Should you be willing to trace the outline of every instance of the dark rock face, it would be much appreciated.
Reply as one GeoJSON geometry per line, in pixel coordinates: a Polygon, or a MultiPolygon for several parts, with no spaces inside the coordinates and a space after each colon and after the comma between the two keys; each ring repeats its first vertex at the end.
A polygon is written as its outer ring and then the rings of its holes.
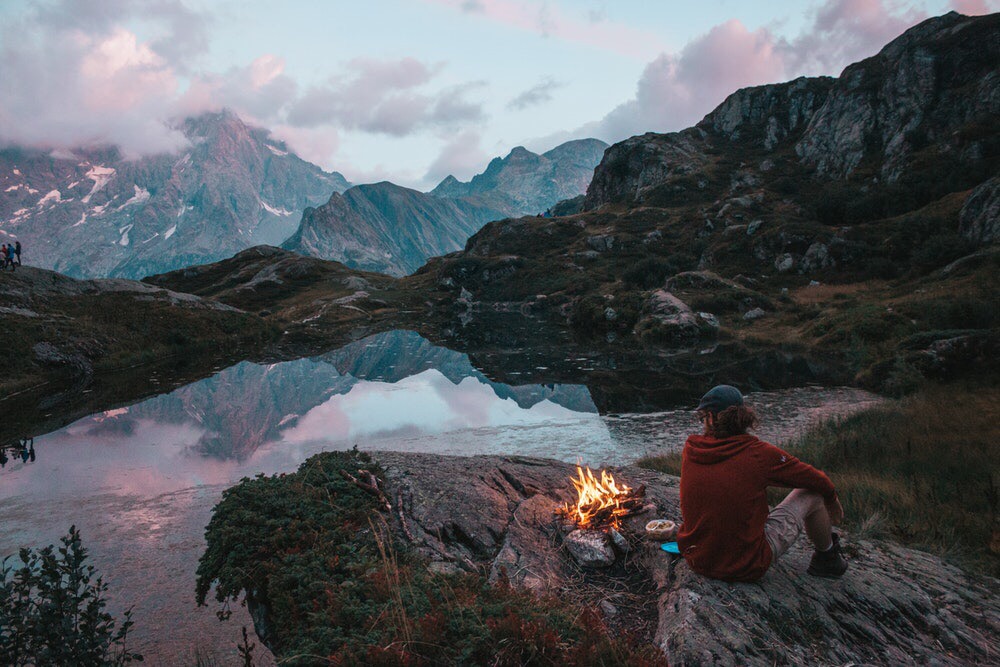
{"type": "Polygon", "coordinates": [[[413,272],[429,258],[461,249],[468,238],[487,222],[503,217],[501,211],[468,201],[434,196],[398,186],[388,182],[352,187],[342,194],[336,193],[321,207],[306,209],[298,230],[283,244],[284,248],[310,256],[340,261],[351,267],[399,276],[413,272]]]}
{"type": "Polygon", "coordinates": [[[576,197],[585,192],[593,175],[594,168],[600,161],[608,145],[596,139],[585,139],[567,142],[541,155],[535,154],[522,147],[516,147],[506,157],[493,159],[484,172],[463,183],[451,176],[443,180],[430,194],[440,197],[464,199],[502,211],[505,217],[530,215],[543,213],[558,202],[576,197]]]}
{"type": "Polygon", "coordinates": [[[982,118],[995,118],[1000,112],[1000,74],[995,65],[1000,60],[999,15],[973,19],[953,12],[914,27],[889,44],[876,56],[849,66],[837,80],[821,108],[816,111],[795,150],[806,165],[815,166],[818,173],[841,177],[848,176],[865,158],[876,160],[881,177],[892,182],[900,177],[916,144],[931,142],[954,143],[957,150],[975,148],[950,135],[961,127],[982,118]]]}
{"type": "MultiPolygon", "coordinates": [[[[504,576],[514,585],[541,593],[572,595],[602,611],[609,623],[634,623],[655,608],[659,620],[651,637],[675,665],[880,664],[926,664],[959,665],[990,662],[1000,649],[1000,606],[995,579],[972,577],[930,555],[878,541],[844,539],[851,566],[843,578],[833,581],[812,578],[805,573],[811,551],[803,537],[757,584],[729,584],[704,578],[642,536],[644,522],[657,517],[679,518],[678,479],[631,466],[613,470],[616,480],[631,486],[646,485],[646,497],[656,510],[627,519],[622,531],[628,541],[631,567],[641,569],[650,585],[619,600],[624,584],[620,574],[580,570],[563,545],[565,531],[553,513],[567,499],[573,467],[565,463],[514,457],[446,457],[422,454],[378,453],[392,495],[394,522],[404,522],[413,547],[430,559],[432,570],[488,572],[493,579],[504,576]]],[[[272,623],[265,601],[254,600],[250,608],[260,633],[272,623]]]]}
{"type": "Polygon", "coordinates": [[[89,148],[58,156],[41,151],[15,148],[0,150],[0,222],[8,240],[16,237],[24,246],[24,263],[60,271],[75,277],[116,276],[134,278],[220,259],[259,243],[277,244],[294,232],[303,209],[326,201],[332,191],[340,192],[350,186],[340,173],[328,173],[290,153],[287,146],[262,129],[248,126],[230,112],[188,118],[180,127],[191,146],[179,152],[130,160],[114,148],[89,148]]]}
{"type": "Polygon", "coordinates": [[[699,173],[708,159],[703,150],[701,136],[697,130],[687,130],[682,132],[663,135],[651,133],[633,137],[610,147],[595,172],[584,202],[583,210],[591,210],[611,202],[641,203],[646,192],[652,187],[676,181],[689,181],[699,173]]]}
{"type": "Polygon", "coordinates": [[[995,176],[972,191],[962,207],[960,214],[960,232],[965,238],[976,243],[985,244],[993,243],[1000,239],[1000,176],[995,176]]]}

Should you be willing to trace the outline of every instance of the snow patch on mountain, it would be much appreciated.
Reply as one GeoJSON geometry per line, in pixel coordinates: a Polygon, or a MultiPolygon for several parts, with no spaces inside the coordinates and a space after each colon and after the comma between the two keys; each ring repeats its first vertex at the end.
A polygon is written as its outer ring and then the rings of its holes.
{"type": "Polygon", "coordinates": [[[133,185],[134,189],[134,195],[121,205],[119,209],[127,207],[131,205],[135,205],[143,203],[149,200],[151,195],[149,191],[136,185],[133,185]]]}
{"type": "Polygon", "coordinates": [[[85,175],[84,177],[94,181],[94,184],[90,191],[82,200],[83,203],[88,203],[93,195],[105,187],[105,185],[109,182],[117,171],[113,168],[102,166],[92,166],[85,175]]]}

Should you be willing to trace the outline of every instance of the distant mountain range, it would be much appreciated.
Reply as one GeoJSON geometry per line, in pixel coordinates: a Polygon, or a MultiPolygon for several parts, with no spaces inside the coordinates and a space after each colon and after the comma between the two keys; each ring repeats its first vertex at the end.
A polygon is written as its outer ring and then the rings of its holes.
{"type": "Polygon", "coordinates": [[[601,161],[608,144],[596,139],[583,139],[564,143],[540,156],[520,146],[515,148],[504,158],[494,158],[483,173],[475,176],[467,183],[460,182],[453,176],[448,176],[430,193],[436,196],[463,199],[476,202],[505,212],[507,218],[542,213],[559,201],[576,197],[585,192],[592,178],[594,169],[601,161]]]}
{"type": "Polygon", "coordinates": [[[324,206],[305,210],[300,228],[283,244],[284,248],[307,255],[344,262],[349,267],[401,276],[412,273],[430,258],[463,249],[467,239],[489,221],[542,213],[561,200],[582,196],[607,145],[597,139],[585,139],[565,143],[541,155],[517,146],[504,158],[494,158],[483,173],[464,184],[450,175],[428,194],[386,182],[354,187],[343,193],[335,193],[324,206]]]}
{"type": "Polygon", "coordinates": [[[350,267],[400,276],[413,272],[425,263],[428,258],[449,253],[464,247],[466,240],[488,222],[506,217],[503,212],[471,201],[438,197],[386,182],[356,186],[342,193],[334,193],[325,205],[305,210],[298,230],[283,244],[284,248],[306,255],[340,261],[350,267]]]}
{"type": "Polygon", "coordinates": [[[132,159],[110,146],[54,152],[13,146],[0,150],[0,241],[20,240],[25,247],[24,262],[77,277],[117,277],[136,278],[221,259],[258,244],[280,245],[313,256],[341,261],[352,267],[401,275],[417,270],[428,258],[457,250],[488,221],[543,211],[561,199],[583,194],[606,145],[596,140],[572,141],[539,156],[517,147],[506,158],[493,160],[485,172],[466,184],[449,177],[429,195],[385,182],[352,188],[345,177],[302,160],[264,129],[250,126],[230,111],[190,117],[179,126],[191,145],[176,153],[132,159]]]}
{"type": "Polygon", "coordinates": [[[0,240],[20,239],[25,247],[24,262],[77,277],[128,277],[133,278],[224,258],[246,248],[261,243],[278,244],[295,231],[304,208],[319,204],[351,186],[340,173],[329,173],[299,158],[266,130],[249,126],[229,111],[190,118],[180,126],[191,146],[177,153],[129,159],[113,147],[81,149],[67,153],[18,148],[0,149],[0,240]]]}

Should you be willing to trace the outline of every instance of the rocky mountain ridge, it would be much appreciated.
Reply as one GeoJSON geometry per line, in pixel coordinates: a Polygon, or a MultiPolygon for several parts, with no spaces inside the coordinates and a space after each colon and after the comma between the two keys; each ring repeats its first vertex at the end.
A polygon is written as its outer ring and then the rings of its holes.
{"type": "Polygon", "coordinates": [[[468,182],[460,182],[453,175],[446,178],[429,193],[441,197],[464,199],[481,203],[504,212],[506,218],[543,213],[559,201],[573,198],[584,193],[592,178],[594,168],[600,161],[608,145],[598,139],[581,139],[564,143],[540,155],[519,146],[512,149],[506,157],[493,159],[484,172],[475,176],[468,182]]]}
{"type": "Polygon", "coordinates": [[[437,197],[387,182],[355,186],[342,193],[334,193],[324,205],[305,209],[298,229],[283,243],[281,247],[310,256],[340,261],[353,268],[399,276],[415,271],[430,257],[446,254],[462,247],[467,239],[489,221],[504,217],[501,211],[465,200],[437,197]]]}
{"type": "Polygon", "coordinates": [[[486,170],[465,184],[450,175],[428,194],[386,182],[357,186],[342,193],[335,193],[324,205],[306,210],[297,231],[281,245],[285,248],[307,255],[342,262],[353,268],[401,276],[414,272],[430,258],[461,250],[468,238],[487,222],[513,216],[542,213],[562,200],[581,196],[585,191],[607,144],[594,139],[565,142],[540,156],[518,146],[505,157],[492,160],[486,170]]]}
{"type": "Polygon", "coordinates": [[[0,239],[20,239],[25,248],[25,262],[77,277],[140,277],[181,267],[221,259],[253,245],[282,242],[295,230],[302,209],[325,202],[332,192],[344,191],[350,184],[337,172],[328,173],[292,154],[287,146],[264,130],[246,124],[233,113],[226,111],[186,119],[179,127],[191,145],[177,153],[130,159],[114,147],[82,148],[69,152],[48,152],[34,149],[6,148],[0,151],[0,239]]]}

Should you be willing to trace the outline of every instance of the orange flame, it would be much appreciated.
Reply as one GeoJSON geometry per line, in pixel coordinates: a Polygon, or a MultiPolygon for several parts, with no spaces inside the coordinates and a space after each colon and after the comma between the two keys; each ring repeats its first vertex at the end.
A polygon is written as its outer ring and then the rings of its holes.
{"type": "Polygon", "coordinates": [[[621,502],[631,491],[630,487],[616,484],[614,477],[605,470],[601,470],[599,481],[588,466],[585,471],[577,464],[577,478],[570,478],[577,491],[578,497],[575,507],[567,503],[564,509],[564,514],[573,518],[579,527],[584,528],[596,527],[591,524],[598,513],[609,515],[606,522],[609,527],[618,527],[619,517],[628,514],[628,510],[621,507],[621,502]],[[611,512],[601,512],[610,508],[611,512]]]}

